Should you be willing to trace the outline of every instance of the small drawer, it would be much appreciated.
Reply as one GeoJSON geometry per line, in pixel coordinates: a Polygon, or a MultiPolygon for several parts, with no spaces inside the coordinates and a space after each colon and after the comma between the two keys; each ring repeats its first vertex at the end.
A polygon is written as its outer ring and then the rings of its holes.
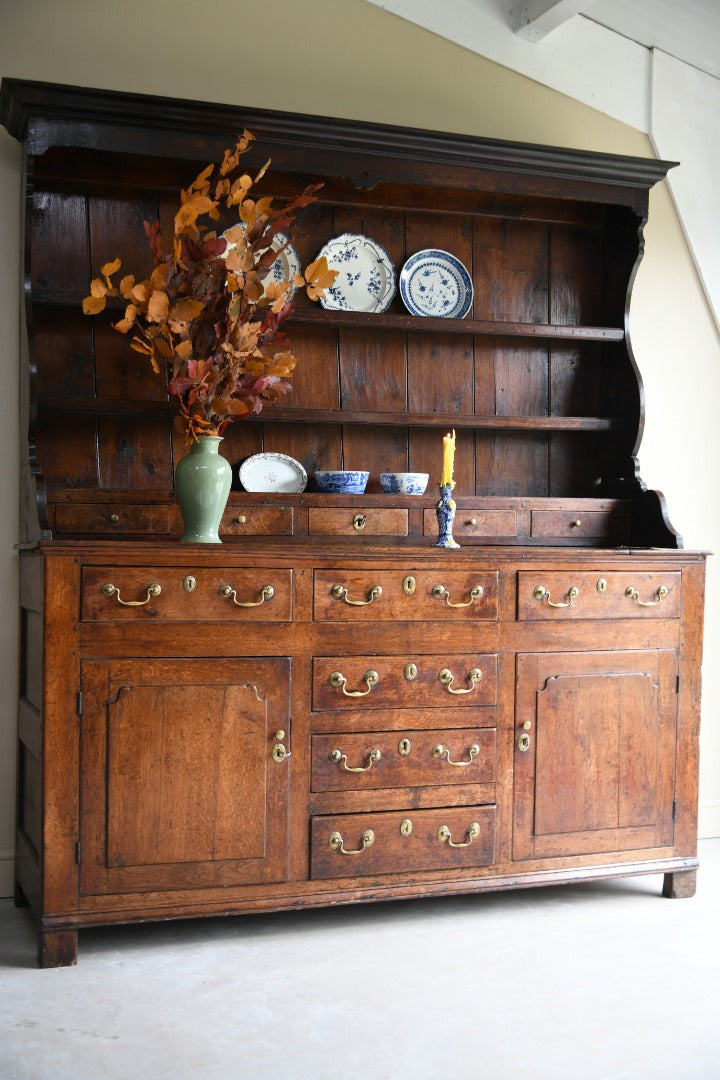
{"type": "Polygon", "coordinates": [[[167,534],[169,530],[169,506],[93,504],[80,504],[70,505],[62,504],[55,507],[55,528],[59,534],[83,533],[114,535],[137,534],[167,534]]]}
{"type": "Polygon", "coordinates": [[[311,822],[311,874],[314,879],[346,877],[440,869],[458,869],[491,865],[494,860],[495,838],[495,806],[470,806],[461,808],[445,808],[326,816],[313,818],[311,822]]]}
{"type": "MultiPolygon", "coordinates": [[[[518,532],[517,515],[516,510],[481,510],[457,509],[453,526],[453,536],[470,538],[507,537],[516,537],[518,532]]],[[[438,536],[437,514],[434,510],[426,509],[423,513],[423,531],[425,536],[438,536]]]]}
{"type": "Polygon", "coordinates": [[[376,569],[354,571],[332,570],[315,571],[313,588],[313,616],[316,621],[363,621],[390,620],[394,621],[433,620],[445,621],[494,620],[498,618],[498,573],[494,571],[459,571],[455,570],[411,571],[376,569]]]}
{"type": "Polygon", "coordinates": [[[408,511],[404,509],[388,509],[353,507],[338,508],[334,507],[326,508],[310,507],[308,514],[308,531],[312,535],[383,536],[406,536],[408,532],[408,511]]]}
{"type": "Polygon", "coordinates": [[[312,792],[359,790],[455,784],[484,784],[488,786],[487,802],[495,802],[496,754],[496,729],[475,727],[383,732],[351,732],[312,736],[312,792]]]}
{"type": "Polygon", "coordinates": [[[532,510],[531,515],[531,534],[533,538],[578,539],[618,540],[623,536],[627,522],[627,514],[624,509],[588,510],[570,508],[566,510],[532,510]]]}
{"type": "Polygon", "coordinates": [[[680,617],[681,601],[681,572],[607,572],[541,571],[518,571],[518,620],[647,618],[676,619],[680,617]]]}
{"type": "Polygon", "coordinates": [[[293,535],[293,515],[291,507],[242,507],[236,506],[225,510],[220,528],[221,534],[229,536],[256,535],[293,535]]]}
{"type": "Polygon", "coordinates": [[[190,568],[162,567],[143,568],[110,566],[106,567],[84,567],[82,573],[82,618],[86,621],[112,621],[132,619],[171,621],[290,621],[292,612],[292,569],[255,568],[199,570],[190,568]]]}
{"type": "Polygon", "coordinates": [[[318,711],[366,708],[418,708],[495,705],[497,690],[497,654],[470,654],[406,655],[399,656],[353,656],[317,657],[313,659],[313,709],[318,711]]]}

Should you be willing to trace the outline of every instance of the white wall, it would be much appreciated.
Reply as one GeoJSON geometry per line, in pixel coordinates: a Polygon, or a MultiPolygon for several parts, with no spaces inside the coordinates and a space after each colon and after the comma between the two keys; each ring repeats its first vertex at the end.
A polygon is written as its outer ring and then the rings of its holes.
{"type": "MultiPolygon", "coordinates": [[[[25,0],[21,5],[0,0],[0,71],[1,75],[465,132],[476,135],[649,156],[653,153],[647,135],[360,0],[278,0],[266,7],[240,0],[216,0],[209,6],[178,0],[127,0],[113,4],[89,0],[25,0]]],[[[632,316],[635,351],[646,382],[648,413],[642,459],[644,479],[667,492],[673,521],[689,545],[720,548],[720,517],[717,499],[708,502],[712,462],[720,460],[720,426],[716,422],[720,344],[666,185],[654,188],[645,262],[640,270],[632,316]]],[[[9,464],[0,488],[5,512],[0,517],[0,809],[0,894],[11,887],[14,766],[10,749],[15,722],[16,648],[16,597],[14,544],[17,538],[16,491],[19,216],[19,149],[3,130],[0,135],[0,361],[3,391],[0,403],[0,458],[9,464]]],[[[719,675],[707,664],[704,711],[702,794],[704,834],[720,834],[719,675]]],[[[709,588],[707,641],[709,656],[717,653],[720,622],[720,582],[713,566],[709,588]]]]}

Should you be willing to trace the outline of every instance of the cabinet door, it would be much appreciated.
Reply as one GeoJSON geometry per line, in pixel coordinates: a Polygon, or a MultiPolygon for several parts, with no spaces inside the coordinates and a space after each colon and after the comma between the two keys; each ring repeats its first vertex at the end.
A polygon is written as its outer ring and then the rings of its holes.
{"type": "Polygon", "coordinates": [[[674,788],[677,656],[673,650],[595,653],[523,654],[517,658],[513,854],[516,859],[577,855],[672,845],[674,788]]]}
{"type": "Polygon", "coordinates": [[[288,728],[290,660],[285,658],[226,660],[147,659],[86,661],[83,665],[83,704],[81,724],[81,892],[106,893],[210,887],[283,880],[287,870],[287,818],[288,760],[274,761],[275,731],[288,728]]]}

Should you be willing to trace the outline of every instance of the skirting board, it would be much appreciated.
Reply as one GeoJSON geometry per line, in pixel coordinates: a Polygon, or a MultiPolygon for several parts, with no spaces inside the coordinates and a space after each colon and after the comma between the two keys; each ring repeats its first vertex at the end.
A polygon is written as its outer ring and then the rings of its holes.
{"type": "Polygon", "coordinates": [[[720,837],[720,801],[716,802],[709,802],[700,805],[699,809],[698,828],[698,835],[700,839],[707,839],[720,837]]]}
{"type": "Polygon", "coordinates": [[[0,849],[0,898],[12,897],[14,894],[14,853],[13,849],[0,849]]]}

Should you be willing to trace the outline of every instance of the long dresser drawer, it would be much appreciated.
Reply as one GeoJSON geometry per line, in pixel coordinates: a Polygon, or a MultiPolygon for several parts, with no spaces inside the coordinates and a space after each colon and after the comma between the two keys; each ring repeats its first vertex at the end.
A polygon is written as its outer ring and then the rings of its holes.
{"type": "Polygon", "coordinates": [[[466,807],[323,816],[313,818],[311,824],[311,876],[316,879],[443,869],[460,869],[488,865],[493,862],[495,845],[495,806],[470,806],[466,807]]]}
{"type": "Polygon", "coordinates": [[[308,531],[312,535],[353,536],[408,536],[408,510],[399,508],[385,509],[368,507],[368,508],[339,507],[325,508],[309,508],[308,517],[308,531]]]}
{"type": "Polygon", "coordinates": [[[676,619],[680,617],[681,601],[681,573],[656,571],[648,572],[542,571],[518,571],[518,620],[649,618],[676,619]]]}
{"type": "Polygon", "coordinates": [[[495,705],[497,695],[497,654],[475,654],[465,655],[441,654],[428,655],[380,656],[376,655],[321,657],[313,658],[313,687],[312,698],[314,710],[401,708],[414,708],[495,705]]]}
{"type": "MultiPolygon", "coordinates": [[[[488,728],[473,727],[383,732],[352,732],[312,735],[311,791],[316,792],[358,790],[474,783],[488,784],[494,793],[496,774],[496,731],[494,727],[488,728]]],[[[487,800],[494,802],[494,795],[487,800]]]]}
{"type": "Polygon", "coordinates": [[[206,569],[166,567],[93,567],[83,567],[81,614],[84,621],[99,621],[137,619],[197,621],[236,620],[290,621],[292,614],[292,570],[283,568],[254,568],[206,569]]]}
{"type": "Polygon", "coordinates": [[[421,571],[410,569],[406,572],[380,568],[357,570],[319,570],[315,572],[313,588],[313,616],[316,621],[399,620],[495,620],[498,616],[498,572],[445,570],[421,571]]]}

